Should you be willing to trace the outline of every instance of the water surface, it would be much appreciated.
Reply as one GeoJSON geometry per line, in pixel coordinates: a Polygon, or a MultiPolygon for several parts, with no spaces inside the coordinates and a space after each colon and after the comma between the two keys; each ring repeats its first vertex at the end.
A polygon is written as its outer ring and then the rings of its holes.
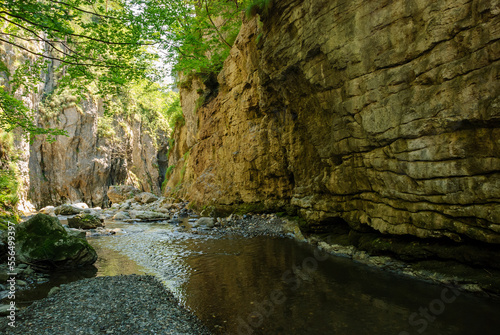
{"type": "Polygon", "coordinates": [[[500,326],[500,303],[438,286],[391,274],[359,264],[347,259],[322,254],[309,245],[289,239],[268,237],[245,238],[237,236],[215,237],[189,233],[167,224],[112,224],[128,231],[127,235],[104,237],[90,240],[100,254],[97,276],[135,271],[158,275],[177,297],[217,334],[371,334],[497,334],[500,326]]]}

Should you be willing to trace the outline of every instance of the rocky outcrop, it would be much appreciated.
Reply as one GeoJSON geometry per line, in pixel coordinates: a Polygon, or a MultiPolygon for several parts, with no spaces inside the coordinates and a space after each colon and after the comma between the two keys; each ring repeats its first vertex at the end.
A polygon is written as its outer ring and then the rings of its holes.
{"type": "Polygon", "coordinates": [[[107,194],[108,187],[117,184],[128,184],[137,186],[143,190],[156,193],[160,193],[160,179],[157,158],[157,149],[154,145],[152,137],[146,132],[141,132],[141,124],[135,121],[131,123],[117,117],[108,124],[99,124],[104,112],[98,100],[84,103],[83,108],[76,106],[65,108],[57,118],[50,118],[48,126],[60,127],[68,132],[69,137],[59,136],[56,142],[50,143],[41,138],[37,139],[31,147],[30,166],[30,198],[37,207],[68,202],[84,202],[92,206],[109,206],[107,194]]]}
{"type": "Polygon", "coordinates": [[[181,90],[186,125],[177,131],[171,158],[175,168],[167,184],[167,191],[175,193],[198,205],[233,208],[245,203],[248,209],[281,208],[296,210],[311,224],[334,225],[345,222],[358,231],[370,229],[386,234],[415,236],[421,238],[446,238],[457,242],[474,241],[500,244],[500,136],[500,9],[496,2],[487,0],[346,1],[340,0],[275,1],[260,25],[255,19],[245,23],[218,78],[218,96],[194,105],[211,86],[199,80],[181,90]]]}
{"type": "Polygon", "coordinates": [[[34,265],[39,267],[54,268],[73,268],[93,264],[97,259],[97,255],[94,249],[83,239],[74,236],[70,236],[58,219],[41,213],[28,220],[16,226],[16,256],[20,262],[34,265]]]}
{"type": "MultiPolygon", "coordinates": [[[[25,92],[21,88],[15,96],[22,100],[26,106],[36,111],[34,115],[37,125],[44,128],[58,128],[66,131],[69,137],[59,136],[55,142],[49,144],[44,136],[39,136],[30,144],[20,132],[15,132],[15,145],[19,152],[19,158],[17,162],[19,177],[21,181],[19,196],[19,208],[25,212],[34,211],[34,207],[27,201],[29,200],[38,208],[70,202],[84,202],[90,205],[103,207],[108,205],[107,190],[110,185],[121,184],[133,185],[144,191],[159,194],[166,162],[167,143],[166,136],[161,130],[153,134],[136,117],[125,118],[117,112],[115,116],[105,115],[105,110],[111,110],[117,106],[106,106],[102,99],[89,94],[84,99],[78,94],[68,91],[53,93],[57,86],[59,61],[51,61],[42,81],[38,85],[36,90],[25,92]]],[[[0,41],[0,60],[12,74],[24,60],[35,57],[0,41]]],[[[9,87],[9,76],[7,71],[0,71],[0,84],[9,87]]],[[[40,53],[48,52],[49,47],[40,42],[38,46],[30,44],[30,48],[34,48],[40,53]]]]}

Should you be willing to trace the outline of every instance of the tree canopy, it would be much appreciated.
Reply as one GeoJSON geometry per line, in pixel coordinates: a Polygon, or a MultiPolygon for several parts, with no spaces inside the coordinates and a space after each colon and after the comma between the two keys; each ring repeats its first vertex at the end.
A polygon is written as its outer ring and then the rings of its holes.
{"type": "Polygon", "coordinates": [[[87,89],[91,84],[97,95],[117,94],[124,85],[135,80],[159,81],[170,71],[187,74],[194,72],[211,73],[219,71],[238,33],[243,9],[268,4],[269,0],[63,0],[0,0],[0,41],[4,55],[8,52],[21,54],[19,64],[5,64],[6,56],[0,63],[0,72],[4,74],[4,80],[0,87],[0,127],[9,130],[20,127],[31,135],[42,134],[57,135],[63,133],[56,129],[41,129],[34,123],[33,112],[23,102],[23,96],[37,91],[39,85],[44,79],[44,73],[55,67],[57,72],[57,88],[87,89]]]}

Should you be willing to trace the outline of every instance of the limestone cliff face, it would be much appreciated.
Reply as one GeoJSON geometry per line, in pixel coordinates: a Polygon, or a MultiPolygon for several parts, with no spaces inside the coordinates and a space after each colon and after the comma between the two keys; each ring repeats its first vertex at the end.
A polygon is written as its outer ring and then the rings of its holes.
{"type": "Polygon", "coordinates": [[[55,205],[67,202],[84,202],[91,206],[108,206],[107,190],[110,185],[127,184],[134,185],[142,190],[159,194],[160,190],[160,181],[158,161],[158,148],[153,145],[154,141],[150,134],[143,130],[140,122],[136,121],[129,122],[116,116],[103,130],[98,121],[103,117],[102,103],[90,100],[77,107],[64,108],[59,116],[51,118],[46,126],[56,126],[67,131],[68,137],[60,136],[53,144],[40,137],[31,146],[29,163],[30,183],[29,197],[37,208],[49,205],[55,205]]]}
{"type": "Polygon", "coordinates": [[[168,183],[168,189],[200,205],[234,206],[243,203],[259,203],[272,208],[293,206],[311,222],[333,222],[339,218],[360,229],[369,226],[383,233],[412,235],[423,238],[448,237],[456,241],[468,239],[497,244],[500,240],[500,3],[488,0],[416,0],[410,1],[364,0],[285,0],[274,2],[271,12],[259,26],[255,19],[245,23],[218,79],[218,95],[197,109],[193,103],[196,93],[210,88],[200,82],[181,90],[186,125],[176,132],[176,144],[171,157],[177,166],[168,183]]]}
{"type": "MultiPolygon", "coordinates": [[[[78,104],[75,95],[66,93],[51,100],[42,98],[51,94],[57,84],[56,70],[60,64],[54,60],[49,67],[44,79],[37,87],[37,93],[19,94],[18,98],[22,99],[27,106],[38,111],[36,123],[43,127],[59,128],[67,131],[69,137],[59,136],[55,143],[48,143],[44,137],[39,137],[31,144],[16,131],[15,145],[19,153],[18,165],[21,187],[19,208],[24,211],[30,211],[29,201],[38,208],[69,202],[85,202],[91,206],[106,206],[110,204],[106,194],[108,186],[118,184],[131,184],[145,191],[159,194],[161,182],[164,175],[167,148],[166,135],[161,133],[151,135],[143,126],[140,121],[123,119],[119,116],[105,118],[103,104],[101,100],[90,97],[78,104]],[[42,99],[46,106],[41,108],[42,99]]],[[[34,56],[25,54],[4,43],[0,43],[0,59],[12,73],[16,68],[16,64],[34,56]]],[[[0,71],[0,85],[8,85],[8,74],[0,71]]],[[[39,53],[44,53],[44,45],[40,44],[38,48],[39,53]]]]}

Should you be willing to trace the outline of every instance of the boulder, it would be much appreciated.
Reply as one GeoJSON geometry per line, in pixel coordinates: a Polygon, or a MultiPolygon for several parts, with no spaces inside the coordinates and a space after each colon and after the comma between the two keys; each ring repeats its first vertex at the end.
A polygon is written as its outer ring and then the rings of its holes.
{"type": "Polygon", "coordinates": [[[81,213],[81,212],[85,209],[78,206],[70,204],[64,204],[60,206],[59,206],[54,209],[54,213],[57,215],[73,215],[81,213]]]}
{"type": "Polygon", "coordinates": [[[129,212],[132,219],[147,220],[164,219],[168,219],[169,215],[167,214],[158,212],[150,211],[133,210],[129,212]]]}
{"type": "Polygon", "coordinates": [[[109,199],[112,203],[119,203],[131,198],[140,193],[140,190],[132,186],[128,185],[117,185],[113,186],[110,186],[107,192],[107,195],[109,199]]]}
{"type": "Polygon", "coordinates": [[[55,207],[53,206],[47,206],[43,208],[38,211],[43,214],[50,215],[55,215],[55,207]]]}
{"type": "Polygon", "coordinates": [[[74,236],[70,236],[57,218],[42,214],[37,215],[26,221],[16,226],[16,255],[19,262],[31,264],[41,267],[69,269],[92,264],[97,260],[97,254],[91,245],[85,240],[74,236]]]}
{"type": "Polygon", "coordinates": [[[121,211],[120,211],[113,216],[113,220],[119,220],[117,221],[123,220],[130,219],[130,217],[127,212],[121,211]]]}
{"type": "Polygon", "coordinates": [[[126,210],[130,209],[132,200],[128,200],[124,202],[123,202],[119,208],[122,210],[126,210]]]}
{"type": "Polygon", "coordinates": [[[83,209],[89,209],[89,206],[85,203],[76,203],[74,204],[73,205],[73,206],[83,209]]]}
{"type": "Polygon", "coordinates": [[[214,218],[208,217],[202,217],[195,222],[193,226],[205,226],[209,228],[210,228],[214,227],[215,223],[215,222],[214,218]]]}
{"type": "Polygon", "coordinates": [[[71,228],[90,229],[94,229],[102,226],[102,222],[101,222],[100,218],[94,215],[85,213],[81,213],[72,218],[68,218],[68,226],[71,228]]]}
{"type": "Polygon", "coordinates": [[[134,199],[138,202],[143,204],[147,204],[155,202],[158,198],[157,196],[151,193],[147,192],[142,192],[144,193],[137,194],[134,199]]]}
{"type": "Polygon", "coordinates": [[[10,315],[11,310],[18,311],[18,308],[14,306],[12,308],[10,304],[3,304],[1,305],[0,306],[0,316],[5,316],[10,315]]]}

